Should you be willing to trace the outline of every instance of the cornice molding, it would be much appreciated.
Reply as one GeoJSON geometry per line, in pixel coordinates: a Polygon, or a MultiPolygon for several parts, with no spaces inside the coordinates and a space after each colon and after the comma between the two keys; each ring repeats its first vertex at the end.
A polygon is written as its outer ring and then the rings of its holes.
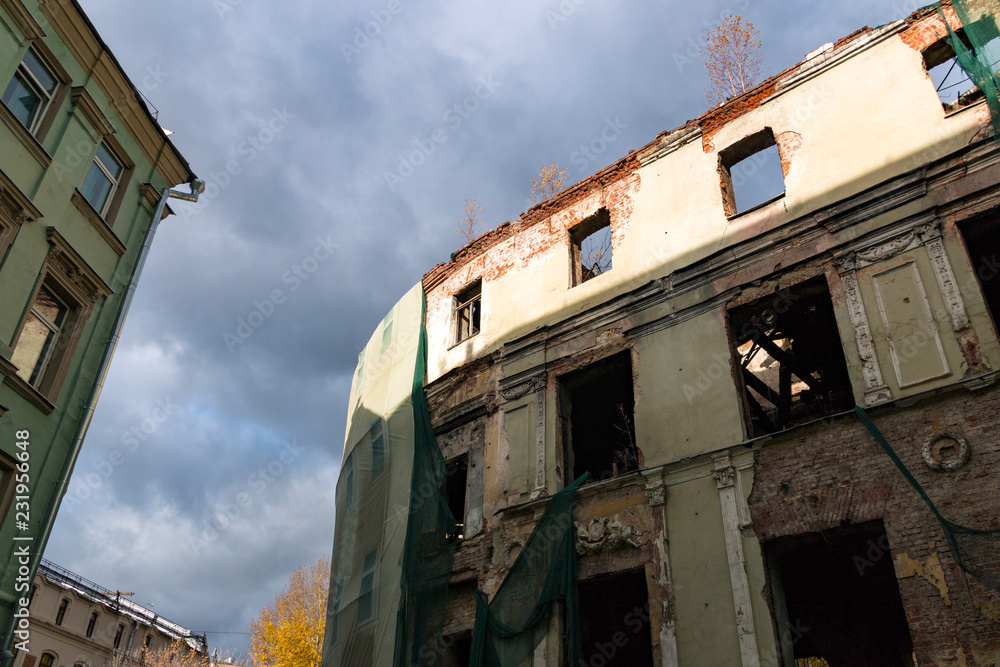
{"type": "Polygon", "coordinates": [[[113,294],[113,290],[82,257],[78,254],[60,233],[53,227],[47,227],[47,238],[51,246],[47,260],[52,262],[60,268],[60,275],[68,279],[79,289],[84,300],[93,305],[99,298],[113,294]]]}
{"type": "Polygon", "coordinates": [[[109,102],[110,106],[151,165],[159,171],[170,186],[188,181],[193,174],[182,156],[169,140],[139,98],[137,90],[75,2],[64,0],[39,0],[39,8],[83,70],[93,77],[109,102]]]}
{"type": "Polygon", "coordinates": [[[24,35],[26,40],[35,40],[45,36],[44,31],[26,7],[18,0],[0,0],[0,4],[12,18],[24,35]]]}
{"type": "Polygon", "coordinates": [[[0,206],[6,206],[12,210],[14,221],[20,223],[26,220],[36,220],[42,217],[42,213],[36,208],[28,196],[24,194],[0,168],[0,206]]]}
{"type": "Polygon", "coordinates": [[[115,133],[115,130],[111,123],[102,111],[93,98],[84,86],[77,86],[72,88],[71,95],[71,101],[74,107],[82,112],[84,116],[102,137],[115,133]]]}

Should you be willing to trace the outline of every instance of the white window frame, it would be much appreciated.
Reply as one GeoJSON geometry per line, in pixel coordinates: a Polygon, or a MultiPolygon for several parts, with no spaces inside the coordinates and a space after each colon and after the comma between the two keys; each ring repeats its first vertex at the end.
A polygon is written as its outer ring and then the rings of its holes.
{"type": "Polygon", "coordinates": [[[43,122],[52,103],[59,85],[60,80],[45,63],[43,58],[30,46],[25,57],[29,52],[55,83],[52,92],[46,90],[37,77],[25,63],[25,58],[23,57],[7,86],[8,89],[11,82],[20,74],[24,75],[27,82],[42,102],[35,111],[26,129],[34,136],[43,122]]]}
{"type": "Polygon", "coordinates": [[[30,313],[40,322],[54,334],[52,340],[42,351],[34,365],[31,369],[18,369],[24,371],[29,377],[20,376],[33,387],[39,387],[46,373],[48,366],[60,344],[59,339],[63,334],[67,319],[73,309],[49,286],[42,284],[32,303],[30,313]],[[43,290],[59,305],[63,314],[61,324],[52,323],[37,307],[38,297],[43,290]]]}
{"type": "MultiPolygon", "coordinates": [[[[110,182],[111,186],[100,209],[94,206],[102,218],[105,218],[115,198],[123,176],[125,172],[125,166],[106,142],[102,142],[99,146],[92,163],[92,168],[95,164],[110,182]],[[100,146],[103,146],[111,156],[117,163],[119,174],[117,178],[113,177],[110,170],[104,164],[100,157],[100,146]]],[[[95,204],[88,199],[88,203],[95,204]]],[[[90,172],[88,169],[88,176],[90,172]]]]}

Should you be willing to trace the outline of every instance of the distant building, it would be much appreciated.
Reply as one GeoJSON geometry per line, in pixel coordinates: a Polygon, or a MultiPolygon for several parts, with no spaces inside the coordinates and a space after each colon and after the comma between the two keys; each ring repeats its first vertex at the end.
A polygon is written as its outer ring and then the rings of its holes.
{"type": "Polygon", "coordinates": [[[387,314],[360,355],[352,390],[337,509],[323,665],[465,665],[481,651],[490,665],[766,666],[1000,664],[1000,337],[1000,158],[996,55],[983,62],[999,37],[996,2],[955,2],[927,7],[878,28],[863,28],[651,142],[465,246],[431,271],[387,314]],[[455,538],[452,560],[438,556],[445,536],[455,538]],[[569,656],[575,627],[582,641],[579,663],[569,656]],[[452,525],[430,512],[447,503],[452,525]],[[430,428],[437,439],[430,449],[419,438],[430,428]]]}
{"type": "Polygon", "coordinates": [[[11,647],[13,613],[22,607],[76,460],[132,292],[129,285],[136,279],[154,229],[153,218],[169,211],[162,196],[196,197],[166,189],[178,184],[196,182],[194,173],[147,108],[140,95],[76,1],[0,0],[0,287],[0,610],[0,644],[11,647]]]}
{"type": "Polygon", "coordinates": [[[190,630],[163,618],[152,610],[131,601],[117,591],[111,591],[44,559],[32,584],[30,608],[31,616],[29,651],[17,651],[12,667],[102,667],[116,657],[140,659],[144,650],[154,651],[165,647],[177,640],[182,640],[192,650],[207,657],[208,649],[205,635],[194,635],[190,630]]]}

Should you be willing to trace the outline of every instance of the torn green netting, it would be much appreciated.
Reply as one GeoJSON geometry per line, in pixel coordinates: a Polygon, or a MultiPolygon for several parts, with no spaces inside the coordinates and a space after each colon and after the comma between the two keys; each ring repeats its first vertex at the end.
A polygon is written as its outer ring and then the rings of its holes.
{"type": "Polygon", "coordinates": [[[488,603],[486,593],[477,590],[477,606],[470,663],[470,667],[516,667],[530,660],[535,649],[544,639],[549,629],[553,610],[562,602],[566,611],[563,621],[568,665],[579,665],[581,652],[577,597],[577,559],[573,513],[576,489],[590,477],[587,473],[551,497],[542,515],[493,599],[488,603]]]}
{"type": "Polygon", "coordinates": [[[322,667],[360,667],[390,665],[409,667],[433,658],[439,650],[454,550],[455,521],[445,502],[441,484],[444,474],[443,459],[432,430],[423,387],[426,365],[425,297],[419,282],[389,311],[360,354],[352,386],[343,456],[336,494],[336,521],[322,662],[322,667]]]}
{"type": "Polygon", "coordinates": [[[856,406],[854,410],[865,426],[903,475],[924,501],[942,525],[952,554],[957,564],[995,594],[1000,595],[1000,530],[985,530],[966,527],[946,519],[935,506],[924,489],[908,469],[876,426],[861,407],[856,406]]]}
{"type": "Polygon", "coordinates": [[[1000,34],[996,19],[1000,14],[1000,2],[996,0],[952,0],[951,4],[961,23],[960,31],[955,31],[948,22],[941,2],[937,3],[937,8],[948,28],[948,41],[955,53],[957,63],[987,100],[994,132],[994,140],[1000,143],[1000,79],[997,75],[997,68],[1000,61],[1000,34]]]}

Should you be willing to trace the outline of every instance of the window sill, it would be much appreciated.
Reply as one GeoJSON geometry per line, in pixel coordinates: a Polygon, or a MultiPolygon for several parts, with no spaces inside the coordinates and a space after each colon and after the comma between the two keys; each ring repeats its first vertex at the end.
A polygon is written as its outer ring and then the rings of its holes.
{"type": "Polygon", "coordinates": [[[480,335],[481,331],[461,340],[457,341],[450,345],[447,349],[449,351],[458,347],[476,338],[480,335]]]}
{"type": "Polygon", "coordinates": [[[731,221],[753,212],[764,208],[784,198],[787,193],[784,192],[772,198],[754,206],[727,217],[727,221],[731,221]]]}
{"type": "Polygon", "coordinates": [[[126,247],[113,231],[111,227],[86,199],[78,189],[75,189],[71,199],[76,208],[84,215],[101,236],[116,253],[119,257],[124,254],[126,247]]]}
{"type": "Polygon", "coordinates": [[[50,401],[34,387],[25,381],[17,373],[17,368],[14,364],[4,357],[0,356],[0,371],[3,375],[5,384],[13,388],[15,392],[21,396],[44,414],[47,415],[52,413],[55,409],[55,405],[50,401]]]}
{"type": "Polygon", "coordinates": [[[44,168],[48,168],[52,162],[52,158],[42,146],[38,140],[31,134],[13,114],[9,109],[6,104],[0,102],[0,120],[13,132],[36,161],[44,168]]]}

